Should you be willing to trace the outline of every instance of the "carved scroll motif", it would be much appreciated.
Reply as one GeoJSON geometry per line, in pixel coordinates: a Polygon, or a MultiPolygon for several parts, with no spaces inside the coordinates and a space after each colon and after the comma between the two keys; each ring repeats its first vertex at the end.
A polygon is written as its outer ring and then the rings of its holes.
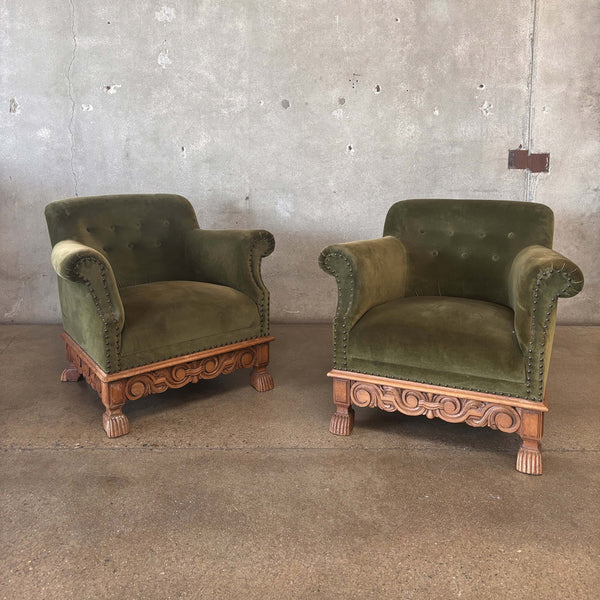
{"type": "Polygon", "coordinates": [[[73,348],[68,343],[66,347],[67,360],[76,367],[89,385],[101,396],[101,381],[95,372],[87,365],[73,348]]]}
{"type": "Polygon", "coordinates": [[[223,374],[230,373],[238,369],[251,367],[255,361],[256,351],[255,347],[250,347],[178,365],[163,368],[131,377],[126,381],[124,393],[126,400],[136,400],[149,394],[163,392],[170,388],[179,388],[189,383],[195,383],[202,379],[211,379],[223,374]]]}
{"type": "Polygon", "coordinates": [[[521,419],[520,415],[515,408],[508,406],[415,390],[403,389],[382,385],[355,381],[351,383],[350,398],[352,403],[360,407],[376,407],[388,412],[398,411],[411,416],[424,415],[431,419],[437,417],[445,421],[453,423],[464,422],[475,427],[488,427],[508,433],[516,432],[520,428],[521,419]]]}

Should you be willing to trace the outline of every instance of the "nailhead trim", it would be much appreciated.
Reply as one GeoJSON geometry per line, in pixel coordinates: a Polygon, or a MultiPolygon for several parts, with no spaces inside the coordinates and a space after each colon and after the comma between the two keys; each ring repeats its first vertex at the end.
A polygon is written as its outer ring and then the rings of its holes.
{"type": "MultiPolygon", "coordinates": [[[[544,358],[545,350],[545,342],[548,331],[548,324],[557,300],[572,287],[572,280],[571,276],[566,277],[568,284],[553,297],[546,308],[546,316],[543,326],[543,337],[538,365],[539,369],[538,386],[539,396],[530,395],[533,360],[533,348],[535,337],[536,315],[539,293],[542,284],[542,280],[547,279],[554,273],[564,273],[568,275],[568,271],[564,269],[556,269],[552,267],[539,273],[535,284],[531,326],[532,330],[528,352],[528,363],[526,376],[527,386],[527,393],[524,399],[543,402],[543,377],[545,370],[544,358]]],[[[333,324],[334,342],[334,365],[337,366],[337,324],[341,322],[342,330],[343,354],[343,367],[346,371],[386,377],[379,373],[366,373],[347,368],[347,353],[348,331],[346,315],[342,319],[340,312],[341,308],[339,300],[333,324]]],[[[323,258],[322,263],[328,273],[334,276],[338,289],[338,298],[341,292],[341,288],[339,275],[328,262],[331,256],[341,257],[347,264],[351,283],[351,298],[349,306],[353,303],[355,291],[353,273],[351,263],[345,255],[338,251],[331,251],[323,258]]],[[[473,391],[485,393],[491,393],[502,396],[519,397],[508,393],[470,388],[457,387],[446,383],[411,379],[417,383],[435,385],[468,391],[473,391]]]]}
{"type": "MultiPolygon", "coordinates": [[[[456,385],[437,381],[429,381],[410,378],[406,378],[401,375],[399,376],[394,376],[394,379],[403,379],[417,383],[432,385],[466,391],[471,391],[483,393],[493,394],[495,395],[527,399],[522,396],[510,393],[500,392],[493,390],[489,390],[477,388],[465,387],[457,387],[456,385]]],[[[373,372],[358,371],[354,369],[346,368],[346,371],[355,373],[375,376],[389,378],[389,375],[373,372]]]]}
{"type": "Polygon", "coordinates": [[[260,291],[260,300],[258,305],[261,324],[261,334],[268,335],[270,331],[269,312],[270,304],[267,298],[268,292],[260,275],[260,264],[263,257],[267,256],[273,252],[275,245],[274,237],[268,232],[260,230],[253,240],[250,249],[248,262],[252,278],[255,284],[260,291]],[[264,241],[269,242],[263,254],[258,254],[258,264],[257,266],[258,278],[256,277],[254,269],[254,258],[256,247],[264,241]]]}
{"type": "Polygon", "coordinates": [[[74,272],[82,279],[88,290],[95,304],[97,312],[103,323],[104,342],[106,365],[108,371],[112,370],[110,354],[111,347],[110,338],[110,330],[111,326],[115,328],[114,337],[114,345],[116,349],[115,363],[116,371],[120,371],[120,361],[121,343],[120,334],[117,330],[116,324],[109,324],[106,319],[100,303],[100,300],[96,293],[90,280],[82,274],[78,267],[81,262],[92,262],[98,265],[105,295],[110,305],[112,305],[106,274],[106,267],[101,260],[93,256],[86,256],[79,259],[74,267],[74,272]]]}
{"type": "MultiPolygon", "coordinates": [[[[336,312],[333,323],[334,350],[333,355],[333,359],[334,365],[346,368],[347,364],[347,358],[348,328],[347,315],[341,316],[342,303],[338,301],[336,312]],[[338,323],[341,324],[343,361],[342,365],[337,365],[338,355],[337,341],[338,333],[338,323]]],[[[341,298],[341,281],[339,275],[329,263],[329,258],[333,256],[342,258],[348,267],[349,278],[351,282],[351,293],[350,300],[348,307],[352,306],[355,292],[354,281],[352,266],[348,258],[342,252],[336,251],[330,251],[324,258],[322,263],[327,272],[335,278],[338,289],[338,299],[341,298]]]]}
{"type": "MultiPolygon", "coordinates": [[[[169,359],[196,353],[208,350],[220,348],[226,345],[234,344],[238,343],[252,340],[257,339],[256,336],[253,336],[226,342],[222,344],[217,344],[210,346],[204,347],[200,347],[190,351],[182,352],[182,353],[173,355],[171,354],[162,358],[155,359],[153,362],[158,362],[169,359]]],[[[136,368],[142,366],[146,366],[149,364],[146,360],[127,367],[129,369],[136,368]]]]}
{"type": "MultiPolygon", "coordinates": [[[[258,254],[259,265],[256,268],[260,269],[260,262],[262,258],[269,255],[273,252],[275,245],[275,241],[273,237],[269,232],[263,231],[259,231],[252,241],[248,258],[249,269],[253,280],[260,292],[260,298],[258,306],[261,324],[260,335],[268,335],[270,331],[269,312],[269,303],[267,299],[268,292],[261,277],[256,278],[254,268],[255,264],[254,260],[256,248],[264,241],[269,243],[262,254],[258,254]]],[[[253,336],[230,341],[225,344],[218,344],[210,346],[201,347],[174,355],[169,355],[155,361],[156,362],[207,350],[219,348],[225,345],[238,343],[255,339],[255,336],[253,336]]],[[[147,365],[147,362],[142,361],[127,368],[134,368],[147,365]]]]}
{"type": "Polygon", "coordinates": [[[527,375],[528,386],[526,399],[536,401],[543,401],[545,362],[545,343],[548,332],[548,325],[556,304],[559,297],[563,296],[572,286],[572,278],[568,275],[568,271],[564,268],[558,269],[551,267],[550,268],[539,271],[536,281],[533,297],[534,297],[531,321],[531,334],[528,352],[527,375]],[[533,348],[536,338],[536,318],[538,310],[537,306],[539,297],[540,290],[543,281],[549,279],[553,273],[562,273],[566,274],[567,285],[551,298],[549,303],[546,308],[546,316],[543,322],[542,329],[542,340],[538,363],[538,395],[532,394],[530,392],[529,382],[532,377],[533,365],[533,348]]]}
{"type": "MultiPolygon", "coordinates": [[[[260,231],[253,241],[250,250],[248,262],[253,281],[260,291],[259,315],[261,322],[261,335],[269,335],[269,304],[266,298],[267,293],[262,278],[259,282],[254,271],[254,256],[256,247],[263,241],[267,241],[268,245],[264,253],[259,255],[259,260],[273,252],[275,243],[273,236],[267,232],[260,231]]],[[[106,320],[98,297],[90,281],[76,267],[81,262],[94,262],[99,266],[100,274],[106,296],[110,304],[111,299],[106,276],[106,267],[97,257],[87,256],[79,259],[73,269],[84,282],[95,303],[96,309],[103,323],[104,329],[104,339],[106,367],[109,372],[113,369],[110,357],[110,325],[106,320]]],[[[115,372],[120,371],[121,341],[119,333],[115,331],[114,338],[114,345],[116,349],[115,366],[115,372]]],[[[164,359],[173,358],[200,351],[221,347],[222,343],[200,349],[169,356],[164,359]]],[[[228,342],[230,344],[237,343],[254,339],[254,337],[250,337],[228,342]]],[[[143,366],[148,363],[143,362],[131,367],[143,366]]]]}

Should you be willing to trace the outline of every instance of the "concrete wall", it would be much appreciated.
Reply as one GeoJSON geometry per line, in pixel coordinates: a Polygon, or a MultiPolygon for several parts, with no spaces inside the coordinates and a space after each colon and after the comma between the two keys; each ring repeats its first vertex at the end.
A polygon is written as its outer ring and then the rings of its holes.
{"type": "Polygon", "coordinates": [[[43,208],[50,200],[77,195],[163,191],[183,194],[193,202],[203,227],[264,227],[274,232],[278,248],[264,264],[264,277],[272,292],[273,319],[280,321],[330,320],[335,306],[335,283],[317,268],[317,253],[328,243],[380,236],[387,207],[396,200],[411,197],[465,197],[537,200],[556,210],[556,248],[580,264],[588,278],[585,293],[558,306],[561,322],[598,323],[599,191],[598,51],[599,7],[597,0],[519,0],[483,4],[478,0],[226,0],[174,0],[125,2],[117,0],[0,0],[0,212],[0,321],[59,321],[55,276],[51,269],[43,208]],[[551,173],[535,175],[507,169],[507,151],[520,145],[551,154],[551,173]]]}

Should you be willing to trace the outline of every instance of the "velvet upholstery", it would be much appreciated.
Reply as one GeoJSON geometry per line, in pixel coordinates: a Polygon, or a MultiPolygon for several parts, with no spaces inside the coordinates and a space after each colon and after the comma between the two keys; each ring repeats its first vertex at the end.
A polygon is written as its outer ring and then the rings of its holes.
{"type": "Polygon", "coordinates": [[[122,289],[122,299],[127,319],[122,335],[121,350],[121,369],[127,369],[198,351],[200,339],[203,349],[220,346],[260,336],[260,316],[256,303],[245,294],[231,287],[196,281],[161,281],[152,283],[129,286],[122,289]]]}
{"type": "Polygon", "coordinates": [[[273,252],[274,242],[271,234],[262,230],[240,230],[212,231],[199,229],[195,214],[189,202],[181,196],[158,194],[87,197],[63,200],[48,204],[45,212],[52,245],[52,264],[57,274],[64,329],[107,374],[134,367],[269,334],[269,294],[260,275],[261,259],[273,252]]]}
{"type": "Polygon", "coordinates": [[[232,287],[248,296],[257,306],[261,317],[260,324],[260,333],[264,335],[268,334],[269,312],[269,293],[262,280],[260,270],[262,257],[270,255],[274,248],[274,237],[266,230],[205,230],[195,229],[187,233],[186,242],[186,253],[195,280],[232,287]],[[237,260],[230,259],[237,256],[237,260]]]}
{"type": "Polygon", "coordinates": [[[548,207],[535,203],[483,200],[435,200],[403,200],[391,206],[385,221],[384,238],[329,246],[320,255],[320,266],[336,278],[338,289],[338,306],[334,321],[334,368],[362,373],[539,401],[543,401],[555,323],[557,298],[576,295],[583,287],[583,275],[575,264],[551,249],[553,234],[553,213],[548,207]]]}
{"type": "Polygon", "coordinates": [[[48,205],[45,210],[52,246],[63,240],[73,240],[90,247],[104,255],[111,265],[119,287],[155,281],[176,279],[181,280],[189,279],[190,266],[184,259],[186,233],[199,227],[193,208],[182,196],[161,194],[151,195],[140,195],[104,196],[77,198],[58,201],[48,205]]]}
{"type": "Polygon", "coordinates": [[[319,263],[322,269],[335,276],[339,291],[338,298],[338,305],[334,323],[334,366],[341,368],[346,364],[346,351],[349,332],[358,320],[372,307],[383,302],[404,296],[406,284],[406,251],[403,244],[395,238],[389,236],[385,238],[333,245],[321,253],[319,263]]]}
{"type": "Polygon", "coordinates": [[[535,203],[502,201],[458,200],[408,200],[395,203],[389,210],[384,224],[384,235],[392,235],[403,242],[407,250],[410,275],[407,284],[407,295],[465,297],[486,300],[506,305],[508,301],[508,275],[514,258],[523,248],[533,245],[552,247],[553,231],[553,213],[547,206],[535,203]]]}
{"type": "Polygon", "coordinates": [[[522,352],[512,331],[513,313],[510,308],[498,304],[465,298],[428,296],[409,296],[377,305],[366,313],[353,328],[348,343],[348,370],[363,372],[376,371],[379,375],[416,382],[423,382],[450,387],[481,390],[494,389],[500,385],[513,396],[522,396],[524,392],[524,366],[522,352]]]}

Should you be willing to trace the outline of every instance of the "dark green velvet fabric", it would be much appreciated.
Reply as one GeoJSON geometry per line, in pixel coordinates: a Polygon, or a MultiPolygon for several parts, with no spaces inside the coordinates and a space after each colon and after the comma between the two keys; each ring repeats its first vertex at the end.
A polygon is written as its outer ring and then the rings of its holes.
{"type": "Polygon", "coordinates": [[[531,246],[522,250],[515,258],[508,277],[509,303],[515,313],[515,333],[526,360],[527,378],[531,386],[530,396],[537,400],[543,398],[550,360],[555,326],[557,301],[561,297],[571,297],[582,291],[584,279],[582,272],[574,263],[557,252],[542,246],[531,246]]]}
{"type": "Polygon", "coordinates": [[[193,207],[181,196],[159,194],[77,198],[54,202],[46,207],[46,217],[53,247],[52,264],[59,277],[59,293],[65,331],[108,373],[267,334],[269,327],[269,295],[260,275],[261,259],[273,251],[274,241],[271,234],[262,230],[199,230],[193,207]]]}
{"type": "Polygon", "coordinates": [[[120,363],[120,340],[125,318],[123,305],[112,269],[105,256],[94,249],[72,240],[61,240],[54,246],[51,257],[52,264],[59,277],[58,285],[64,329],[107,372],[118,371],[120,363]]]}
{"type": "Polygon", "coordinates": [[[551,249],[553,234],[553,213],[547,206],[533,203],[485,200],[436,200],[397,201],[389,210],[384,227],[384,238],[327,247],[321,254],[320,266],[336,278],[338,289],[338,308],[334,321],[334,368],[467,389],[475,389],[539,401],[543,400],[555,324],[557,298],[575,295],[582,289],[583,275],[576,265],[551,249]],[[390,237],[396,237],[398,250],[388,254],[385,260],[372,248],[390,237]],[[481,339],[468,341],[475,334],[477,318],[481,321],[481,339]],[[464,348],[468,343],[475,344],[476,352],[464,348]],[[381,294],[378,285],[391,292],[381,294]],[[391,282],[402,282],[401,286],[389,286],[391,282]]]}
{"type": "Polygon", "coordinates": [[[121,370],[249,339],[260,336],[260,318],[257,305],[246,295],[230,287],[195,281],[162,281],[123,288],[121,294],[126,317],[122,335],[121,354],[121,370]]]}
{"type": "Polygon", "coordinates": [[[122,327],[120,321],[114,318],[114,313],[109,307],[103,308],[99,300],[102,294],[92,294],[88,286],[58,277],[58,286],[64,329],[100,366],[106,372],[115,372],[120,370],[120,355],[119,351],[122,327]]]}
{"type": "Polygon", "coordinates": [[[319,258],[319,263],[322,269],[335,276],[339,289],[337,310],[334,321],[334,367],[345,368],[348,333],[359,319],[372,307],[382,303],[404,295],[406,284],[406,251],[404,245],[393,236],[379,239],[333,245],[324,249],[319,258]]]}
{"type": "Polygon", "coordinates": [[[195,229],[188,233],[186,239],[186,256],[192,267],[193,277],[197,280],[232,287],[245,294],[255,302],[261,315],[261,334],[267,336],[269,325],[269,293],[261,278],[261,260],[273,252],[275,242],[272,234],[264,230],[205,230],[195,229]]]}
{"type": "Polygon", "coordinates": [[[436,295],[474,298],[508,305],[508,274],[515,256],[524,248],[531,245],[552,246],[553,232],[553,213],[547,206],[535,203],[482,200],[424,200],[397,201],[389,210],[384,224],[384,235],[394,235],[406,245],[408,260],[407,295],[436,295]]]}
{"type": "Polygon", "coordinates": [[[525,391],[525,371],[523,355],[512,329],[514,315],[510,308],[484,301],[452,297],[423,297],[409,296],[378,305],[367,312],[354,326],[348,341],[348,369],[361,372],[452,387],[496,391],[500,388],[506,393],[522,396],[525,391]]]}
{"type": "Polygon", "coordinates": [[[162,280],[190,278],[189,266],[183,258],[185,251],[185,239],[188,232],[199,227],[193,208],[184,197],[173,195],[157,194],[153,195],[125,195],[76,198],[53,202],[47,206],[45,211],[52,245],[62,240],[68,239],[77,241],[96,250],[105,256],[111,265],[119,287],[162,280]]]}

